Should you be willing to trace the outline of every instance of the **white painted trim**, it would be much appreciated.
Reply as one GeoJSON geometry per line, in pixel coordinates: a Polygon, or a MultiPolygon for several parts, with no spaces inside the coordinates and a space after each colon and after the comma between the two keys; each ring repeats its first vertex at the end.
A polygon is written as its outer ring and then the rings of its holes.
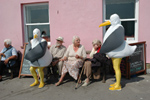
{"type": "MultiPolygon", "coordinates": [[[[24,38],[25,42],[28,42],[29,41],[28,38],[27,26],[30,25],[50,25],[50,22],[48,19],[49,22],[47,23],[25,23],[27,22],[26,19],[25,7],[32,6],[46,5],[50,6],[49,5],[49,3],[39,3],[37,4],[27,4],[23,5],[23,11],[24,25],[24,38]]],[[[49,6],[48,8],[48,18],[49,16],[49,6]]]]}
{"type": "MultiPolygon", "coordinates": [[[[25,25],[26,21],[26,17],[22,17],[24,18],[24,38],[25,42],[28,42],[28,37],[27,30],[27,26],[25,25]]],[[[23,6],[23,16],[25,16],[25,6],[23,6]]]]}
{"type": "Polygon", "coordinates": [[[49,23],[26,23],[26,25],[49,25],[49,23]]]}
{"type": "MultiPolygon", "coordinates": [[[[103,22],[107,21],[105,20],[106,16],[106,7],[105,0],[103,0],[103,6],[102,4],[103,8],[103,22]]],[[[106,32],[106,27],[103,27],[103,38],[106,32]]]]}
{"type": "Polygon", "coordinates": [[[135,31],[134,36],[135,34],[134,39],[135,40],[127,41],[125,42],[129,43],[133,43],[138,42],[138,37],[139,33],[138,35],[139,31],[139,26],[138,28],[139,20],[139,0],[135,0],[135,20],[136,18],[135,23],[135,28],[134,33],[135,31]]]}
{"type": "MultiPolygon", "coordinates": [[[[135,28],[134,33],[135,31],[134,35],[135,35],[133,39],[132,41],[132,39],[129,41],[125,40],[127,41],[125,42],[132,43],[138,42],[138,36],[139,26],[138,28],[139,20],[139,0],[135,0],[135,18],[127,19],[119,19],[122,21],[135,21],[135,28]]],[[[109,21],[105,19],[106,17],[106,7],[105,0],[103,0],[103,21],[109,21]]],[[[105,32],[106,28],[105,26],[103,29],[103,36],[104,34],[106,31],[105,32]]]]}
{"type": "Polygon", "coordinates": [[[139,0],[136,0],[135,9],[136,7],[135,13],[135,17],[137,20],[135,22],[135,42],[138,42],[139,29],[138,25],[139,27],[139,0]]]}
{"type": "MultiPolygon", "coordinates": [[[[137,19],[135,18],[131,19],[120,19],[120,21],[137,21],[137,19]]],[[[104,21],[108,21],[110,20],[106,20],[104,21]]]]}

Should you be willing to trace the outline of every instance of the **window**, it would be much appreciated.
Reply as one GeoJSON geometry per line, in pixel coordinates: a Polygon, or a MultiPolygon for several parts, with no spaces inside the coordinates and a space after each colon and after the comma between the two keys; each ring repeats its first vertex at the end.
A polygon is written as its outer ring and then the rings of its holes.
{"type": "Polygon", "coordinates": [[[50,38],[50,31],[49,16],[49,8],[47,3],[43,3],[39,4],[31,4],[25,5],[23,6],[24,14],[24,22],[25,26],[24,24],[25,34],[25,42],[27,42],[33,38],[33,30],[36,28],[40,29],[41,33],[41,36],[47,39],[48,41],[50,38]]]}
{"type": "Polygon", "coordinates": [[[104,2],[103,1],[104,5],[103,3],[104,7],[104,21],[105,21],[109,20],[111,15],[115,13],[119,15],[121,20],[121,24],[124,26],[125,30],[125,38],[127,41],[128,42],[134,42],[138,41],[138,4],[139,0],[103,0],[104,2]]]}

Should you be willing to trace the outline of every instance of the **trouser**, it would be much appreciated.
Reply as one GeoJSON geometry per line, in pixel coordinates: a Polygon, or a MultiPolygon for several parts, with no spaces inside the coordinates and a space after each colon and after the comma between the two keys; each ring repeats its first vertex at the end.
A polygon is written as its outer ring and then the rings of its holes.
{"type": "Polygon", "coordinates": [[[3,72],[3,71],[6,67],[5,63],[3,62],[5,61],[0,61],[0,76],[2,76],[3,72]]]}
{"type": "Polygon", "coordinates": [[[84,66],[84,72],[83,72],[86,76],[87,78],[91,78],[92,71],[91,66],[91,61],[85,61],[84,66]]]}
{"type": "MultiPolygon", "coordinates": [[[[83,72],[86,76],[87,78],[91,78],[92,74],[92,70],[91,65],[92,64],[91,61],[85,61],[84,66],[84,72],[83,72]]],[[[93,72],[93,78],[95,79],[99,79],[100,77],[100,68],[98,68],[94,74],[93,72]]]]}
{"type": "Polygon", "coordinates": [[[52,66],[53,73],[56,74],[57,72],[57,68],[58,70],[58,74],[61,75],[63,63],[64,62],[60,61],[54,66],[52,66]]]}

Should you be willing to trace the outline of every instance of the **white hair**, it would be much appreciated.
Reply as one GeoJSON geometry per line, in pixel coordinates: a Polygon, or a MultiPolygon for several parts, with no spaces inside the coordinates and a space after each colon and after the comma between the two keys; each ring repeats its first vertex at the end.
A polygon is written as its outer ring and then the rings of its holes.
{"type": "Polygon", "coordinates": [[[4,42],[5,43],[8,45],[12,45],[10,44],[12,43],[10,39],[5,39],[4,42]]]}
{"type": "Polygon", "coordinates": [[[97,39],[95,39],[95,41],[94,39],[92,43],[93,45],[97,44],[99,47],[101,45],[101,41],[97,39]]]}
{"type": "Polygon", "coordinates": [[[73,36],[72,42],[74,43],[75,41],[75,39],[79,39],[79,40],[81,39],[77,36],[73,36]]]}

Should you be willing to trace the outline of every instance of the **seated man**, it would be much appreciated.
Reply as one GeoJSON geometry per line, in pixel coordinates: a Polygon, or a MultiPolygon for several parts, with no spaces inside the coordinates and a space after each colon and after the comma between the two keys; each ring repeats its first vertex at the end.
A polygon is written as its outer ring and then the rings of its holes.
{"type": "Polygon", "coordinates": [[[5,46],[0,53],[0,81],[2,81],[2,73],[4,68],[9,67],[15,64],[15,60],[12,59],[17,59],[17,52],[15,48],[11,46],[11,40],[9,39],[5,39],[4,42],[4,46],[5,46]]]}
{"type": "Polygon", "coordinates": [[[58,68],[59,74],[60,77],[62,69],[63,62],[59,60],[64,56],[65,50],[66,52],[66,47],[61,44],[65,41],[63,41],[63,37],[59,37],[55,40],[57,40],[55,45],[53,45],[50,47],[50,51],[53,57],[53,59],[52,63],[51,63],[54,75],[56,75],[56,68],[58,68]]]}

